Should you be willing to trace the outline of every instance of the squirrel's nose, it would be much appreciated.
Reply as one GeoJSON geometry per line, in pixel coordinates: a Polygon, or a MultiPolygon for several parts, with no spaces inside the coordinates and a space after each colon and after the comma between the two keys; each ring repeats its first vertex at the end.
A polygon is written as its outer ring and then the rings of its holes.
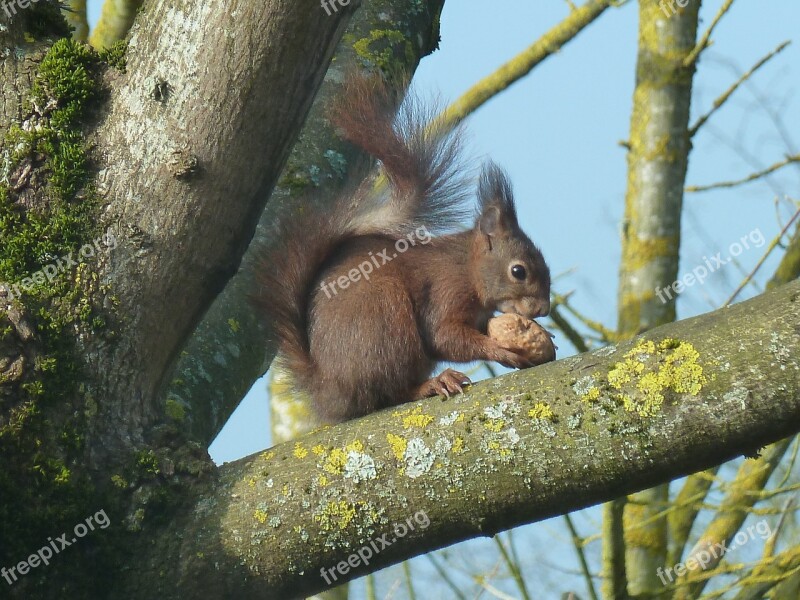
{"type": "Polygon", "coordinates": [[[550,311],[550,299],[546,297],[546,299],[534,301],[534,309],[535,315],[531,318],[543,317],[548,315],[550,311]]]}

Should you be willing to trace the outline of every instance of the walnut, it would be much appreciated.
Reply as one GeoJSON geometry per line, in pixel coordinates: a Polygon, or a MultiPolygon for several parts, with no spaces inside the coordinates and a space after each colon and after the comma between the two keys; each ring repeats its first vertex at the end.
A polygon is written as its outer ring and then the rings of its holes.
{"type": "Polygon", "coordinates": [[[502,346],[515,351],[525,356],[532,362],[537,365],[555,360],[556,348],[552,341],[552,335],[536,322],[516,314],[503,314],[488,321],[488,335],[502,346]]]}

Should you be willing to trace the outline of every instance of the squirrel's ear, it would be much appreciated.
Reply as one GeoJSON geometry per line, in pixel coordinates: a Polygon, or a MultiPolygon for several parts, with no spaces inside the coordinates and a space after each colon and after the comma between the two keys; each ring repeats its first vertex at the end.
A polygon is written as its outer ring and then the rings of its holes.
{"type": "Polygon", "coordinates": [[[488,206],[481,213],[478,220],[478,227],[480,232],[485,235],[490,236],[496,235],[504,228],[502,224],[502,217],[500,209],[496,206],[488,206]]]}
{"type": "Polygon", "coordinates": [[[478,189],[478,195],[481,211],[479,219],[479,230],[486,235],[496,235],[503,231],[512,231],[517,225],[517,219],[510,182],[505,172],[493,162],[489,162],[484,167],[480,179],[478,189]]]}

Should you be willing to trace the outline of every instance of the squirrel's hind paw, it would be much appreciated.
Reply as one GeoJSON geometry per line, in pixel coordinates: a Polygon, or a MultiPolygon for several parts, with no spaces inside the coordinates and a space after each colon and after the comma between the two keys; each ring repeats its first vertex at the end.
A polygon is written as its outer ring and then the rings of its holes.
{"type": "Polygon", "coordinates": [[[422,384],[415,392],[414,399],[419,399],[439,395],[443,395],[449,398],[451,394],[463,393],[463,387],[471,384],[470,379],[464,374],[449,368],[440,374],[422,384]]]}

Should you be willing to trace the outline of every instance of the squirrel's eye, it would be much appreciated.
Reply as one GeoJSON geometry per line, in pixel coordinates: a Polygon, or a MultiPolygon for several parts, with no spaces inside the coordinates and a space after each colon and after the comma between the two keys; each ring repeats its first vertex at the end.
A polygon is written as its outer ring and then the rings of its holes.
{"type": "Polygon", "coordinates": [[[527,273],[525,267],[519,264],[516,264],[512,266],[510,271],[512,276],[516,279],[521,281],[526,279],[527,273]]]}

